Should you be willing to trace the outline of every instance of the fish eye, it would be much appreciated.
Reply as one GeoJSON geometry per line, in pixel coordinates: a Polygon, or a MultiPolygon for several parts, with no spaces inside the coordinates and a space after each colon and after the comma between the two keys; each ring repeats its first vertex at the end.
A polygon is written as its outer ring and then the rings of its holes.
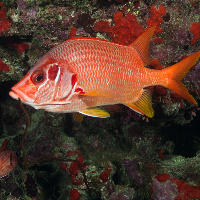
{"type": "Polygon", "coordinates": [[[39,71],[36,71],[32,74],[31,79],[34,84],[38,84],[43,82],[45,79],[45,75],[43,71],[41,70],[37,70],[39,71]]]}
{"type": "Polygon", "coordinates": [[[41,82],[42,81],[44,77],[43,74],[39,74],[39,75],[35,77],[35,79],[37,82],[41,82]]]}

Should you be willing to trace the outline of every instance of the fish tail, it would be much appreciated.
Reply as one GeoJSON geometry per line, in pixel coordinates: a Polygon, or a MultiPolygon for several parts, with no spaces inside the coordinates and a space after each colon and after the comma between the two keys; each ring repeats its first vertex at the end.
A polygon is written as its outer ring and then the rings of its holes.
{"type": "Polygon", "coordinates": [[[183,83],[181,81],[186,74],[199,58],[200,56],[200,51],[198,52],[193,54],[189,56],[183,60],[176,64],[162,70],[162,71],[164,74],[162,81],[163,83],[162,85],[172,90],[178,94],[185,99],[192,103],[196,105],[197,103],[195,99],[190,95],[187,89],[183,83]]]}

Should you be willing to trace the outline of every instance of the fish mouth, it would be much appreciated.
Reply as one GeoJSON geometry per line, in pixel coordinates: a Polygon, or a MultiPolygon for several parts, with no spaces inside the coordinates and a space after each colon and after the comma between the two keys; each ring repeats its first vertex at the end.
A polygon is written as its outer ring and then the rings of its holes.
{"type": "Polygon", "coordinates": [[[26,95],[20,90],[16,88],[13,87],[9,93],[9,94],[12,98],[17,100],[19,99],[24,103],[29,104],[33,105],[31,104],[35,101],[34,100],[30,98],[26,95]]]}

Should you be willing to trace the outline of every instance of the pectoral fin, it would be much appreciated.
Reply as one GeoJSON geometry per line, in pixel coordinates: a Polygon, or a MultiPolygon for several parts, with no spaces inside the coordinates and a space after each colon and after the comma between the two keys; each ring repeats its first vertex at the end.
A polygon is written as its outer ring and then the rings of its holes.
{"type": "Polygon", "coordinates": [[[98,107],[94,108],[89,108],[85,110],[79,112],[85,115],[91,116],[94,117],[106,118],[110,117],[110,114],[106,111],[101,108],[98,107]]]}
{"type": "Polygon", "coordinates": [[[144,90],[144,91],[140,97],[136,102],[132,103],[125,103],[125,105],[138,112],[142,114],[144,114],[148,117],[152,118],[154,115],[154,111],[152,107],[152,101],[151,92],[148,90],[144,90]]]}
{"type": "Polygon", "coordinates": [[[87,92],[83,94],[80,95],[90,96],[94,96],[105,97],[111,97],[112,95],[106,92],[99,90],[92,90],[94,91],[87,92]]]}

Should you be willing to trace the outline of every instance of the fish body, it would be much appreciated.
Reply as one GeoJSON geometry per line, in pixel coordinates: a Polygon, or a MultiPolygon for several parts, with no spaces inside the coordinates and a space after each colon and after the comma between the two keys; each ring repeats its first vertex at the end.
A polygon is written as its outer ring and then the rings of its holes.
{"type": "Polygon", "coordinates": [[[0,153],[0,178],[2,178],[8,174],[17,166],[18,162],[17,155],[16,157],[16,152],[11,150],[6,150],[1,152],[0,153]]]}
{"type": "Polygon", "coordinates": [[[8,150],[7,146],[8,142],[6,139],[2,144],[0,148],[0,178],[2,178],[6,176],[8,174],[16,167],[18,163],[18,159],[15,151],[9,150],[8,150]]]}
{"type": "Polygon", "coordinates": [[[144,66],[150,65],[150,60],[148,51],[150,41],[153,35],[155,28],[150,28],[137,39],[133,44],[126,46],[95,38],[77,38],[66,41],[47,52],[19,83],[14,86],[9,94],[15,99],[19,98],[25,103],[32,106],[37,109],[44,109],[51,112],[79,112],[87,115],[101,117],[108,117],[110,114],[98,107],[103,105],[122,104],[126,105],[132,109],[149,117],[153,117],[154,113],[151,101],[151,93],[145,88],[149,86],[160,85],[167,87],[175,91],[181,96],[194,104],[197,104],[193,97],[190,95],[185,87],[180,81],[197,60],[200,56],[200,52],[193,54],[182,61],[170,67],[160,70],[149,69],[144,66]]]}

